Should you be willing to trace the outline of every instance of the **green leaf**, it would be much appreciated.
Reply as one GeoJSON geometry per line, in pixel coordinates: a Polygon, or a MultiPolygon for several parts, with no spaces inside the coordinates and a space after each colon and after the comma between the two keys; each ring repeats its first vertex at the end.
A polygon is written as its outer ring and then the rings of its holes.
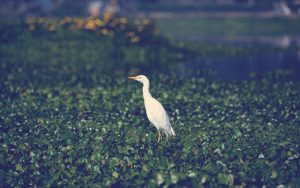
{"type": "Polygon", "coordinates": [[[218,183],[220,184],[224,184],[230,186],[232,186],[234,181],[234,176],[231,174],[225,174],[219,173],[217,179],[218,179],[218,183]]]}

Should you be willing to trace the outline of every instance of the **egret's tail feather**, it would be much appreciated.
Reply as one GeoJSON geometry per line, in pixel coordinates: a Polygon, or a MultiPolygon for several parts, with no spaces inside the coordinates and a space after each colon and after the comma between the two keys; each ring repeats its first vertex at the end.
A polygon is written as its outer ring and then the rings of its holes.
{"type": "Polygon", "coordinates": [[[176,136],[175,132],[171,126],[171,136],[176,136]]]}
{"type": "Polygon", "coordinates": [[[175,132],[170,125],[170,128],[166,130],[163,130],[163,131],[167,137],[172,136],[176,136],[175,132]]]}

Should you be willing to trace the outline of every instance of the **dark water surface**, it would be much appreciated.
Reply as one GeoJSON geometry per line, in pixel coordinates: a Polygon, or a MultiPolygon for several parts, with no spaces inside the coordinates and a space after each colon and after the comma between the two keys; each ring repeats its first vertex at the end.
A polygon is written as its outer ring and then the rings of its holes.
{"type": "MultiPolygon", "coordinates": [[[[240,41],[232,40],[230,41],[223,41],[222,45],[233,47],[234,46],[238,47],[245,46],[257,48],[258,53],[248,53],[247,55],[235,56],[219,55],[211,57],[203,57],[199,56],[195,58],[188,59],[187,61],[173,64],[169,67],[170,72],[174,72],[180,76],[187,77],[194,76],[217,80],[257,80],[265,78],[271,78],[277,80],[300,80],[300,43],[297,39],[292,41],[287,44],[285,40],[281,44],[276,41],[270,42],[270,40],[262,41],[264,40],[256,40],[240,41]],[[278,50],[268,50],[271,48],[275,48],[278,50]]],[[[211,40],[210,43],[214,43],[218,40],[211,40]]],[[[208,41],[194,41],[199,43],[208,41]]]]}
{"type": "Polygon", "coordinates": [[[186,77],[190,76],[203,77],[211,79],[224,80],[244,80],[261,79],[267,77],[276,79],[293,80],[300,80],[300,76],[299,72],[300,68],[300,58],[299,54],[290,52],[273,52],[275,53],[258,54],[240,57],[199,57],[192,59],[188,60],[187,62],[177,63],[170,66],[171,71],[176,72],[178,75],[186,77]]]}

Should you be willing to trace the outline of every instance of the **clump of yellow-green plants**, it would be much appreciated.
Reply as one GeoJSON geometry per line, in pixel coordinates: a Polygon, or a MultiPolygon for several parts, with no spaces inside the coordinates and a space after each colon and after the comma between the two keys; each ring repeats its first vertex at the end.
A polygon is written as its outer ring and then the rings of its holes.
{"type": "Polygon", "coordinates": [[[30,31],[35,31],[42,30],[52,32],[50,31],[55,31],[61,29],[73,31],[80,31],[82,30],[94,32],[95,34],[105,36],[113,36],[121,33],[125,35],[131,43],[138,43],[142,41],[145,37],[145,33],[154,33],[158,30],[154,30],[153,23],[149,18],[141,19],[136,19],[130,22],[127,18],[122,16],[118,17],[117,16],[113,17],[108,15],[104,15],[103,18],[95,17],[82,18],[72,17],[65,17],[61,19],[52,19],[40,17],[39,18],[33,17],[26,19],[26,24],[27,24],[26,28],[30,31]]]}

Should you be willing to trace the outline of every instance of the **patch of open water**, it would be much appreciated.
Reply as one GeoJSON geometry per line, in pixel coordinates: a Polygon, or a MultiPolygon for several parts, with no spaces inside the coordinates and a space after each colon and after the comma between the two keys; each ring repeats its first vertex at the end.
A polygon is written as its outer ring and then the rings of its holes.
{"type": "MultiPolygon", "coordinates": [[[[268,77],[278,80],[300,80],[300,41],[296,40],[291,40],[284,37],[281,41],[277,38],[272,41],[272,38],[258,39],[260,40],[252,39],[242,40],[238,37],[239,40],[223,40],[221,45],[238,46],[251,46],[262,50],[257,53],[250,54],[237,57],[228,56],[202,57],[191,58],[185,62],[183,62],[172,64],[169,68],[171,72],[175,72],[177,75],[185,77],[188,76],[204,77],[209,79],[226,80],[255,80],[268,77]],[[268,47],[273,48],[280,48],[282,49],[273,51],[267,50],[268,47]]],[[[214,43],[219,40],[202,41],[199,39],[194,42],[207,42],[214,43]]]]}

